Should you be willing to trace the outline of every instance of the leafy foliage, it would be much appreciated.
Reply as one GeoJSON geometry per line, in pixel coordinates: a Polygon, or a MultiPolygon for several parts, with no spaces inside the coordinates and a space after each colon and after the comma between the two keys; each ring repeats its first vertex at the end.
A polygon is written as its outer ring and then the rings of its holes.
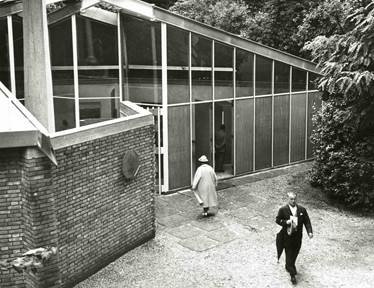
{"type": "Polygon", "coordinates": [[[343,201],[350,206],[355,207],[359,206],[374,207],[374,166],[372,161],[374,149],[374,131],[373,127],[374,95],[374,2],[364,7],[356,7],[353,14],[347,17],[347,21],[344,25],[348,31],[340,35],[335,34],[329,37],[317,37],[304,48],[309,49],[321,68],[323,76],[319,82],[319,86],[323,93],[324,106],[315,118],[316,128],[313,133],[312,140],[315,146],[315,163],[311,173],[311,179],[313,183],[319,185],[331,196],[343,201]]]}
{"type": "Polygon", "coordinates": [[[23,254],[22,257],[19,257],[13,260],[8,260],[0,261],[0,270],[8,270],[12,268],[16,270],[19,274],[20,272],[25,271],[34,273],[45,265],[52,256],[57,254],[57,249],[54,247],[49,247],[45,248],[39,248],[30,250],[23,254]]]}

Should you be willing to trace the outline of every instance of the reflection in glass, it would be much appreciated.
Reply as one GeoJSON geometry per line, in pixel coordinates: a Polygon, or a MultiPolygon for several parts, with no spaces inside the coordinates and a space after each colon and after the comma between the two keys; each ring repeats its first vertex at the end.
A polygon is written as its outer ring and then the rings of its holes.
{"type": "Polygon", "coordinates": [[[77,30],[78,52],[78,65],[118,65],[118,53],[117,28],[116,26],[96,21],[83,17],[77,17],[77,30]]]}
{"type": "Polygon", "coordinates": [[[236,49],[236,97],[253,96],[253,54],[249,52],[240,49],[236,49]]]}
{"type": "Polygon", "coordinates": [[[51,59],[51,66],[73,66],[73,56],[72,39],[72,35],[71,18],[56,23],[49,26],[50,47],[51,59]]]}
{"type": "Polygon", "coordinates": [[[310,72],[309,73],[309,77],[308,90],[318,90],[318,75],[314,73],[310,72]]]}
{"type": "Polygon", "coordinates": [[[1,19],[0,20],[0,81],[11,91],[10,74],[9,54],[8,51],[9,47],[8,46],[8,38],[7,19],[5,18],[1,19]]]}
{"type": "Polygon", "coordinates": [[[212,100],[212,71],[192,71],[192,101],[197,101],[212,100]]]}
{"type": "Polygon", "coordinates": [[[214,56],[215,61],[213,66],[218,67],[228,67],[232,68],[233,66],[233,48],[229,46],[216,42],[215,41],[214,56]]]}
{"type": "Polygon", "coordinates": [[[215,80],[214,78],[215,84],[215,88],[214,95],[215,99],[222,99],[233,98],[233,72],[225,72],[215,71],[215,80]]]}
{"type": "Polygon", "coordinates": [[[168,70],[168,103],[170,104],[181,103],[186,103],[190,101],[189,94],[189,73],[188,71],[178,70],[168,70]]]}
{"type": "Polygon", "coordinates": [[[130,97],[125,99],[136,103],[161,104],[162,102],[162,86],[161,82],[162,76],[161,70],[134,69],[130,69],[127,73],[127,77],[126,90],[124,93],[130,97]]]}
{"type": "Polygon", "coordinates": [[[19,99],[24,99],[24,64],[23,41],[23,24],[22,17],[14,15],[12,16],[13,30],[13,39],[14,51],[16,78],[16,97],[19,99]]]}
{"type": "Polygon", "coordinates": [[[167,28],[167,62],[168,66],[176,66],[189,67],[189,34],[187,31],[176,28],[172,26],[168,25],[167,28]]]}
{"type": "Polygon", "coordinates": [[[292,70],[292,92],[303,91],[307,90],[306,89],[306,71],[293,67],[292,70]]]}
{"type": "Polygon", "coordinates": [[[255,84],[256,89],[256,95],[260,95],[271,94],[272,92],[272,61],[271,59],[256,55],[256,86],[255,84]]]}
{"type": "Polygon", "coordinates": [[[53,92],[53,96],[57,96],[64,97],[74,98],[74,78],[73,71],[71,70],[65,70],[60,71],[52,71],[53,92]]]}
{"type": "Polygon", "coordinates": [[[82,99],[79,101],[80,121],[80,125],[82,126],[91,124],[112,119],[119,117],[119,98],[114,98],[110,99],[82,99]]]}
{"type": "Polygon", "coordinates": [[[74,99],[56,98],[54,96],[54,109],[55,123],[55,127],[56,131],[60,131],[68,129],[75,128],[76,127],[75,118],[75,104],[74,99]]]}
{"type": "Polygon", "coordinates": [[[197,159],[202,155],[207,155],[210,165],[213,165],[212,156],[213,147],[212,146],[213,129],[212,124],[212,103],[201,103],[199,104],[192,105],[192,117],[191,121],[192,125],[192,156],[193,174],[196,171],[198,163],[197,159]]]}
{"type": "Polygon", "coordinates": [[[191,55],[192,67],[210,67],[211,69],[212,63],[212,41],[206,38],[192,34],[191,41],[192,41],[191,46],[191,55]]]}
{"type": "Polygon", "coordinates": [[[275,61],[274,82],[274,93],[285,93],[290,92],[289,77],[290,79],[290,65],[285,64],[281,62],[275,61]]]}

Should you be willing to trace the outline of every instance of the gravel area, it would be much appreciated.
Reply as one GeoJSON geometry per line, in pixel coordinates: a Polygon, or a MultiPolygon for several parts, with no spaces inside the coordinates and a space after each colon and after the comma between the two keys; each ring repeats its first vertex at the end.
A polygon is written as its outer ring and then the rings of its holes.
{"type": "Polygon", "coordinates": [[[310,187],[305,179],[310,163],[304,163],[293,167],[271,171],[227,181],[229,188],[218,191],[220,205],[218,213],[214,217],[200,218],[200,209],[191,192],[178,193],[166,196],[157,196],[156,202],[157,228],[156,238],[124,255],[94,275],[77,285],[76,288],[121,287],[183,288],[194,287],[293,287],[284,268],[284,254],[278,264],[276,260],[275,235],[280,228],[275,222],[275,217],[279,207],[287,200],[286,192],[292,190],[298,192],[298,202],[308,209],[314,232],[314,238],[310,240],[304,232],[303,245],[296,264],[298,269],[298,287],[373,287],[374,279],[374,217],[341,210],[322,195],[319,190],[310,187]]]}

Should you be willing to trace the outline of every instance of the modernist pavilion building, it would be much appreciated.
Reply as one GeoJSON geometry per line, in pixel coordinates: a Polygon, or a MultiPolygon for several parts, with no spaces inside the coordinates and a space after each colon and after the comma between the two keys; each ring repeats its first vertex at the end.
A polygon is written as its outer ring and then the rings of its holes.
{"type": "MultiPolygon", "coordinates": [[[[313,81],[318,72],[314,63],[177,15],[152,5],[136,0],[72,1],[63,8],[48,14],[48,21],[53,94],[50,101],[37,104],[49,114],[48,131],[54,135],[64,135],[78,130],[87,125],[120,117],[122,101],[127,100],[146,108],[154,114],[156,126],[155,147],[159,191],[165,192],[189,187],[196,168],[196,159],[203,154],[207,155],[212,165],[216,167],[215,153],[218,129],[224,124],[226,148],[224,158],[224,172],[217,173],[221,177],[229,177],[303,161],[312,158],[312,148],[309,138],[312,126],[311,121],[314,105],[320,105],[319,94],[313,81]],[[107,10],[101,9],[100,1],[113,5],[107,10]]],[[[0,10],[0,80],[23,104],[24,100],[24,68],[23,33],[22,3],[4,0],[0,10]]],[[[43,0],[47,4],[59,1],[53,0],[43,0]]]]}

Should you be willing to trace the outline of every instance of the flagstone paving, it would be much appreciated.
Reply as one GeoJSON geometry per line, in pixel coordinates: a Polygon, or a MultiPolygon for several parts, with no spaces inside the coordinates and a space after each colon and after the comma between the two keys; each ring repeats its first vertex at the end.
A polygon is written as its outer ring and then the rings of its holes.
{"type": "Polygon", "coordinates": [[[316,189],[309,187],[304,179],[310,162],[297,165],[227,180],[218,187],[219,209],[214,212],[215,216],[204,218],[200,216],[201,211],[192,192],[188,191],[156,197],[156,238],[127,253],[91,277],[75,287],[80,288],[113,287],[175,288],[256,287],[293,287],[284,268],[284,255],[278,264],[276,260],[275,237],[280,228],[274,221],[279,208],[286,200],[286,192],[291,191],[299,192],[299,202],[307,208],[312,221],[315,236],[311,241],[304,236],[303,246],[297,262],[298,272],[298,287],[355,287],[370,288],[374,282],[374,218],[344,211],[334,206],[316,189]]]}

